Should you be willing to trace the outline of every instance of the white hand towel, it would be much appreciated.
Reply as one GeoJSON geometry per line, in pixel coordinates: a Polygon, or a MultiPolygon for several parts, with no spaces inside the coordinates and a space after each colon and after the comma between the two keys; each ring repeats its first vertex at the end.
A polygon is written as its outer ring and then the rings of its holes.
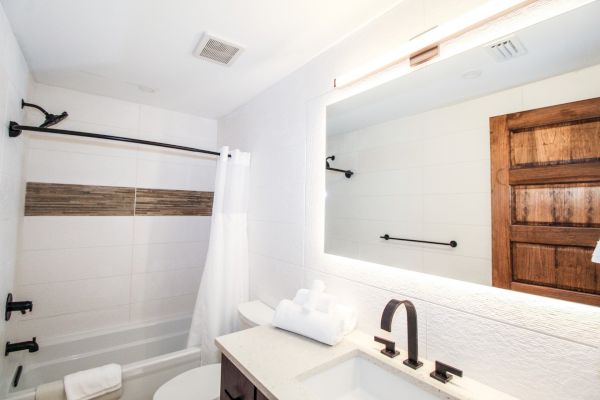
{"type": "MultiPolygon", "coordinates": [[[[336,304],[336,297],[332,295],[325,293],[321,293],[317,299],[316,305],[314,309],[321,312],[328,313],[332,312],[334,307],[336,304]]],[[[308,289],[299,289],[294,297],[293,302],[301,306],[305,305],[312,292],[308,289]]]]}
{"type": "Polygon", "coordinates": [[[301,306],[289,300],[282,300],[277,307],[275,313],[273,320],[273,326],[293,332],[332,346],[340,342],[346,334],[350,333],[354,328],[356,322],[356,318],[352,319],[349,309],[344,309],[338,308],[331,313],[325,313],[317,311],[305,312],[301,306]]]}
{"type": "Polygon", "coordinates": [[[67,400],[91,400],[103,395],[120,389],[122,385],[122,375],[121,366],[117,364],[109,364],[100,367],[82,371],[68,375],[64,377],[64,386],[67,400]]]}
{"type": "Polygon", "coordinates": [[[310,290],[307,298],[302,306],[305,312],[309,312],[316,309],[317,303],[319,298],[325,289],[325,285],[323,281],[319,280],[314,280],[312,284],[311,290],[310,290]]]}
{"type": "Polygon", "coordinates": [[[337,304],[334,308],[332,313],[342,320],[343,324],[342,331],[344,336],[350,333],[355,329],[357,322],[358,317],[357,313],[353,307],[337,304]]]}
{"type": "Polygon", "coordinates": [[[592,262],[596,263],[600,263],[600,240],[599,240],[593,252],[592,257],[592,262]]]}

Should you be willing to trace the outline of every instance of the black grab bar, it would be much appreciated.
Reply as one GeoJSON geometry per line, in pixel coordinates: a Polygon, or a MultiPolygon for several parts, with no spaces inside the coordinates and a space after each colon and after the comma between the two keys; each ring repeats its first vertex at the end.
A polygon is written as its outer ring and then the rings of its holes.
{"type": "Polygon", "coordinates": [[[382,236],[379,237],[382,239],[389,240],[393,240],[404,241],[421,243],[432,244],[449,246],[453,248],[457,247],[457,242],[453,240],[448,243],[442,242],[427,241],[411,239],[399,238],[391,237],[390,235],[386,234],[382,236]]]}

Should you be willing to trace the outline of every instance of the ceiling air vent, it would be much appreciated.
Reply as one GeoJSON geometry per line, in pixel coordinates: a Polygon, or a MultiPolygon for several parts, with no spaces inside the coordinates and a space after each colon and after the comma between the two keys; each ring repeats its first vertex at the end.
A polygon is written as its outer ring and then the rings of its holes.
{"type": "Polygon", "coordinates": [[[493,57],[498,61],[506,61],[523,55],[528,52],[520,41],[516,36],[511,36],[487,45],[488,50],[493,57]]]}
{"type": "Polygon", "coordinates": [[[222,65],[231,65],[235,59],[239,56],[242,51],[242,47],[207,34],[204,34],[194,51],[196,57],[222,65]]]}

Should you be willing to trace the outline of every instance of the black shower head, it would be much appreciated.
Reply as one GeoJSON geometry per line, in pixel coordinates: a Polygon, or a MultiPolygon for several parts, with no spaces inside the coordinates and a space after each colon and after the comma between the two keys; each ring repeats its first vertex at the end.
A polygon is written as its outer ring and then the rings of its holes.
{"type": "Polygon", "coordinates": [[[47,127],[52,126],[58,123],[68,117],[68,113],[66,111],[58,115],[48,113],[45,109],[35,104],[24,102],[26,101],[22,100],[22,108],[27,107],[31,107],[37,109],[42,112],[45,116],[45,121],[39,127],[47,127]]]}
{"type": "Polygon", "coordinates": [[[68,112],[64,112],[58,115],[46,113],[44,124],[43,122],[40,126],[41,127],[47,127],[52,126],[58,123],[68,117],[68,112]]]}

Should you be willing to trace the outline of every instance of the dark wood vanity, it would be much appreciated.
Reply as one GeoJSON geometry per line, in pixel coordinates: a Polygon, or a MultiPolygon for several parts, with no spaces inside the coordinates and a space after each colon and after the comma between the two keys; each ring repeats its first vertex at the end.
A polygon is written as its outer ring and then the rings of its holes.
{"type": "Polygon", "coordinates": [[[223,354],[221,364],[221,383],[220,400],[267,400],[267,397],[256,388],[248,378],[223,354]]]}

